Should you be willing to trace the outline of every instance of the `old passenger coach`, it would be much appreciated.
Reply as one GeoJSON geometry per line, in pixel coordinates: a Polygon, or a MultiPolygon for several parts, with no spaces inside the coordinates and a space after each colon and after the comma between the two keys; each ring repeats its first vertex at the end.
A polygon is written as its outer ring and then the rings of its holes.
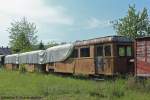
{"type": "Polygon", "coordinates": [[[47,56],[49,58],[47,59],[54,59],[52,60],[53,61],[49,60],[49,63],[47,65],[47,72],[48,70],[52,70],[55,72],[69,73],[78,74],[82,74],[95,75],[93,74],[114,75],[121,74],[132,73],[134,70],[134,64],[130,63],[130,59],[134,57],[133,50],[133,41],[130,39],[126,37],[120,36],[107,36],[109,37],[104,37],[87,40],[79,41],[75,42],[74,45],[63,45],[50,48],[46,51],[49,52],[47,56]]]}

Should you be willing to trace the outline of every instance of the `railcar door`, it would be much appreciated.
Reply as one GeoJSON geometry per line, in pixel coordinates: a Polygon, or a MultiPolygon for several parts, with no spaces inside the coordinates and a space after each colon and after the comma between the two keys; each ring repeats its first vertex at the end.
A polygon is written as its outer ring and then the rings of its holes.
{"type": "Polygon", "coordinates": [[[133,59],[133,55],[132,51],[133,51],[131,46],[129,45],[118,45],[118,58],[117,63],[118,67],[117,72],[124,74],[124,73],[128,73],[133,72],[134,68],[134,66],[133,68],[134,64],[129,62],[132,57],[133,59]]]}
{"type": "Polygon", "coordinates": [[[104,58],[104,52],[103,54],[104,50],[104,46],[102,45],[98,45],[96,46],[95,47],[95,74],[103,74],[104,70],[104,61],[103,56],[104,58]]]}

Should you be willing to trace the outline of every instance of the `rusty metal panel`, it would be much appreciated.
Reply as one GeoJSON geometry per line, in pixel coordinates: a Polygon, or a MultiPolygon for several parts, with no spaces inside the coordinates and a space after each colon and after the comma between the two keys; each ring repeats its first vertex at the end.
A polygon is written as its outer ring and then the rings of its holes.
{"type": "Polygon", "coordinates": [[[150,76],[150,38],[146,37],[144,38],[136,39],[136,44],[135,42],[136,46],[136,65],[135,63],[136,67],[136,72],[137,76],[150,76]]]}

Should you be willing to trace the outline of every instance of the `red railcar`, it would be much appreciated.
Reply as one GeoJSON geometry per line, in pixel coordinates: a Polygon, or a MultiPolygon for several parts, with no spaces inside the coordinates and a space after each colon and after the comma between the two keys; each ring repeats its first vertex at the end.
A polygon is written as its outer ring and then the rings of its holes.
{"type": "Polygon", "coordinates": [[[140,38],[137,38],[135,41],[135,72],[136,76],[149,77],[150,77],[150,37],[144,37],[140,38]]]}

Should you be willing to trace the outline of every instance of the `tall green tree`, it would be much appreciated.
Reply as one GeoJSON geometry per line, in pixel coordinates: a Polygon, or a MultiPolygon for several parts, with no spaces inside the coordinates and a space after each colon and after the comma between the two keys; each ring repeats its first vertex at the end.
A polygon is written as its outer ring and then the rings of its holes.
{"type": "Polygon", "coordinates": [[[47,48],[48,48],[59,45],[60,44],[55,41],[50,41],[49,43],[48,41],[47,48]]]}
{"type": "Polygon", "coordinates": [[[141,11],[136,11],[135,5],[131,6],[129,4],[128,12],[126,16],[118,20],[114,21],[113,22],[114,29],[115,29],[118,35],[128,36],[129,37],[134,39],[138,37],[147,36],[149,36],[150,34],[150,21],[148,16],[147,9],[145,8],[140,12],[141,11]]]}
{"type": "Polygon", "coordinates": [[[9,26],[8,31],[10,34],[10,40],[9,42],[10,46],[14,53],[21,52],[31,51],[32,50],[34,45],[36,45],[37,41],[37,37],[36,32],[37,34],[36,25],[34,23],[28,22],[29,21],[25,18],[23,18],[19,21],[16,21],[12,22],[10,28],[9,26]]]}
{"type": "Polygon", "coordinates": [[[42,41],[39,43],[39,45],[38,49],[41,50],[45,50],[45,47],[42,41]]]}

